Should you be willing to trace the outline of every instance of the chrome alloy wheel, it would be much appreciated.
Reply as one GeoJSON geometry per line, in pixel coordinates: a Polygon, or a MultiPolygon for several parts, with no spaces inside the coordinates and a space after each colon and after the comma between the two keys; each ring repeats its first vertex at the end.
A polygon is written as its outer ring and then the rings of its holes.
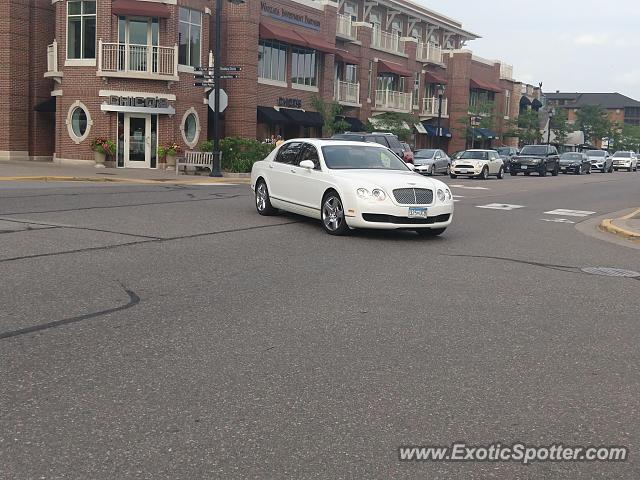
{"type": "Polygon", "coordinates": [[[261,182],[258,186],[256,190],[256,207],[259,212],[264,212],[267,207],[267,203],[268,195],[265,183],[261,182]]]}
{"type": "Polygon", "coordinates": [[[334,232],[340,229],[344,221],[344,213],[342,204],[339,198],[332,195],[327,198],[322,207],[322,219],[325,226],[329,231],[334,232]]]}

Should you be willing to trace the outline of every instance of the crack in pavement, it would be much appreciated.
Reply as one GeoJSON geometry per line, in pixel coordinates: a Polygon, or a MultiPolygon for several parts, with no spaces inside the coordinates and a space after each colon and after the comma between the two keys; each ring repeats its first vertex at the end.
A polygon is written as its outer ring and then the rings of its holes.
{"type": "Polygon", "coordinates": [[[83,230],[102,233],[116,234],[118,235],[157,240],[161,239],[162,237],[128,233],[90,227],[86,227],[63,224],[54,224],[35,221],[4,218],[0,217],[0,220],[10,222],[21,224],[27,224],[43,226],[51,228],[35,229],[30,229],[15,231],[13,232],[18,232],[42,230],[49,230],[52,228],[63,228],[79,230],[83,230]]]}
{"type": "MultiPolygon", "coordinates": [[[[159,189],[149,190],[120,191],[118,192],[85,192],[63,193],[55,193],[43,194],[27,195],[5,196],[0,195],[0,199],[17,199],[28,198],[51,197],[78,196],[116,195],[131,194],[156,193],[164,193],[172,191],[179,192],[186,190],[191,190],[198,191],[204,189],[186,188],[178,188],[182,186],[177,185],[172,187],[166,186],[158,186],[159,189]]],[[[108,186],[103,188],[109,188],[108,186]]]]}
{"type": "Polygon", "coordinates": [[[19,336],[53,328],[95,318],[117,312],[129,309],[139,304],[141,300],[138,295],[121,284],[122,289],[127,293],[129,300],[126,304],[100,311],[55,321],[11,331],[0,333],[0,340],[19,336]]]}

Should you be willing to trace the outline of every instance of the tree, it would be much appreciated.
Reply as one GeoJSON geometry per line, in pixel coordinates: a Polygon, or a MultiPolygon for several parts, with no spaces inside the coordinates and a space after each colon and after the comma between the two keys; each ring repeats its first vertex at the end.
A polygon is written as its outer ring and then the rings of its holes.
{"type": "Polygon", "coordinates": [[[609,134],[611,127],[611,123],[606,112],[600,106],[594,105],[588,105],[580,108],[576,114],[576,120],[575,124],[577,129],[583,131],[586,142],[590,141],[596,144],[609,134]]]}
{"type": "Polygon", "coordinates": [[[405,142],[409,141],[412,134],[411,126],[418,123],[419,119],[413,115],[409,114],[392,112],[387,112],[375,117],[376,122],[367,121],[365,128],[368,132],[383,130],[391,133],[397,136],[400,141],[405,142]]]}
{"type": "Polygon", "coordinates": [[[334,101],[329,102],[325,102],[320,98],[315,95],[312,99],[312,105],[318,113],[322,116],[323,122],[322,130],[325,137],[330,137],[336,133],[341,133],[349,129],[349,124],[344,119],[339,117],[342,113],[343,108],[338,102],[334,101]]]}
{"type": "Polygon", "coordinates": [[[516,118],[512,120],[508,123],[509,129],[505,134],[506,136],[519,137],[520,143],[526,145],[540,143],[542,139],[540,128],[538,112],[531,109],[523,112],[516,118]]]}
{"type": "Polygon", "coordinates": [[[550,124],[550,130],[554,133],[555,137],[555,141],[560,145],[564,145],[567,139],[569,133],[570,127],[568,121],[568,117],[567,113],[565,109],[557,109],[555,115],[551,117],[550,124]]]}
{"type": "Polygon", "coordinates": [[[632,150],[638,152],[640,149],[640,126],[624,124],[621,129],[618,130],[620,136],[614,136],[614,144],[615,150],[632,150]]]}

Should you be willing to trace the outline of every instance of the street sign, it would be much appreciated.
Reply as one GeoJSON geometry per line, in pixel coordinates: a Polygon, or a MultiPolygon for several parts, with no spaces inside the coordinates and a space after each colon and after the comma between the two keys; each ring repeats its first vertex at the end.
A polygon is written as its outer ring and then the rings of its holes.
{"type": "Polygon", "coordinates": [[[236,79],[240,76],[236,75],[220,75],[219,78],[222,79],[236,79]]]}
{"type": "Polygon", "coordinates": [[[192,85],[199,87],[214,87],[216,83],[212,82],[196,82],[192,85]]]}
{"type": "Polygon", "coordinates": [[[222,71],[235,71],[237,72],[242,71],[242,68],[238,66],[223,66],[219,68],[222,71]]]}
{"type": "MultiPolygon", "coordinates": [[[[220,99],[219,112],[223,112],[227,108],[228,104],[228,96],[224,90],[220,88],[220,99]]],[[[215,93],[211,92],[208,99],[208,103],[211,110],[215,112],[215,93]]]]}

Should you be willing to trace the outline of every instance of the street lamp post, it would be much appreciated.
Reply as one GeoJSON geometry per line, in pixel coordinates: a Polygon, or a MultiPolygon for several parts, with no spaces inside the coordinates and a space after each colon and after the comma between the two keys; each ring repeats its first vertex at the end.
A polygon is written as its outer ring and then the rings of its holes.
{"type": "MultiPolygon", "coordinates": [[[[220,119],[220,83],[221,69],[221,20],[223,3],[222,0],[216,0],[215,17],[214,63],[214,122],[213,155],[210,177],[222,177],[221,165],[220,136],[220,131],[219,127],[220,119]]],[[[245,0],[226,0],[235,5],[245,4],[245,0]]]]}
{"type": "Polygon", "coordinates": [[[436,141],[436,145],[439,150],[441,147],[441,129],[442,109],[442,105],[443,97],[445,90],[445,86],[442,84],[438,84],[437,92],[438,98],[438,115],[437,120],[436,141]]]}

